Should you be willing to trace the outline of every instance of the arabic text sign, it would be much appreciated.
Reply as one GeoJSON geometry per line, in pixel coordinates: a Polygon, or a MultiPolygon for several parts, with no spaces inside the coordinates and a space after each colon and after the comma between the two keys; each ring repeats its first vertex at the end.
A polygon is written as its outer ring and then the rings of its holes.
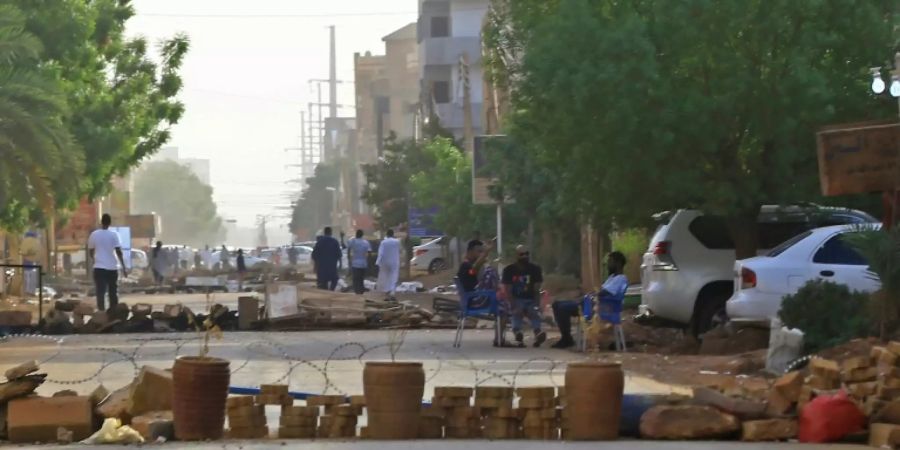
{"type": "Polygon", "coordinates": [[[823,194],[828,196],[886,191],[890,191],[900,188],[900,123],[865,123],[830,127],[817,133],[817,140],[820,182],[823,194]]]}

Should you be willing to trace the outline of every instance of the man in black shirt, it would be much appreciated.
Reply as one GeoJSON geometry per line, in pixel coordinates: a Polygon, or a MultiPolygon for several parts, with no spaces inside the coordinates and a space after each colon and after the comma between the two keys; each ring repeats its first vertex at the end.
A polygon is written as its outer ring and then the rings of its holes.
{"type": "Polygon", "coordinates": [[[504,268],[502,275],[502,281],[506,294],[506,298],[510,300],[513,309],[512,326],[515,338],[520,347],[524,346],[522,330],[524,316],[528,316],[534,332],[534,347],[539,347],[546,339],[546,333],[541,330],[541,318],[539,313],[541,285],[543,281],[541,267],[530,262],[530,252],[525,246],[519,245],[516,249],[517,262],[504,268]]]}
{"type": "Polygon", "coordinates": [[[486,246],[479,240],[471,240],[467,246],[467,251],[465,259],[461,264],[457,273],[457,276],[465,292],[471,292],[477,289],[479,282],[479,274],[493,246],[493,241],[486,246]]]}

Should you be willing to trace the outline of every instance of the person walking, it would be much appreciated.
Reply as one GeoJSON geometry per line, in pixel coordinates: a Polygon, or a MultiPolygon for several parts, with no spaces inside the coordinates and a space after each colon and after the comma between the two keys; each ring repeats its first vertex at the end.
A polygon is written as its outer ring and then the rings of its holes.
{"type": "Polygon", "coordinates": [[[524,316],[528,316],[534,333],[534,347],[539,347],[546,339],[546,334],[541,328],[541,317],[539,311],[541,285],[543,281],[541,267],[530,262],[530,253],[526,246],[520,245],[516,249],[517,262],[504,268],[502,274],[502,282],[507,298],[511,302],[512,310],[512,326],[516,341],[520,347],[524,347],[522,328],[524,316]]]}
{"type": "Polygon", "coordinates": [[[223,244],[221,248],[219,262],[220,260],[221,270],[229,270],[231,267],[230,258],[230,254],[226,246],[223,244]]]}
{"type": "Polygon", "coordinates": [[[338,280],[338,264],[341,260],[342,254],[340,243],[332,236],[333,232],[331,227],[324,227],[324,236],[319,236],[315,245],[311,256],[314,264],[314,268],[317,276],[317,287],[321,289],[334,291],[336,289],[338,280]]]}
{"type": "Polygon", "coordinates": [[[362,230],[356,230],[356,237],[350,240],[347,247],[348,257],[352,272],[353,289],[356,294],[363,294],[365,291],[364,281],[368,266],[368,257],[371,252],[371,245],[368,240],[363,238],[364,234],[362,230]]]}
{"type": "Polygon", "coordinates": [[[105,298],[107,291],[109,295],[109,303],[110,309],[115,308],[118,303],[117,283],[120,267],[124,277],[128,276],[127,268],[125,264],[120,240],[118,234],[110,230],[111,218],[110,214],[103,214],[101,221],[101,229],[96,230],[91,233],[88,240],[89,257],[94,261],[93,272],[98,310],[105,311],[105,298]]]}
{"type": "Polygon", "coordinates": [[[163,243],[157,240],[156,244],[151,253],[151,266],[155,283],[159,286],[162,286],[164,278],[163,272],[164,273],[167,263],[166,253],[163,248],[163,243]]]}
{"type": "Polygon", "coordinates": [[[239,249],[237,252],[236,262],[236,266],[238,274],[238,279],[239,289],[238,287],[239,292],[243,292],[243,283],[245,274],[247,271],[243,250],[239,249]]]}
{"type": "Polygon", "coordinates": [[[391,228],[386,232],[387,237],[380,244],[376,261],[376,264],[379,268],[378,282],[377,285],[379,290],[387,295],[389,300],[394,300],[396,287],[399,278],[401,242],[394,237],[394,232],[391,228]]]}
{"type": "Polygon", "coordinates": [[[295,245],[291,245],[288,249],[287,252],[289,263],[291,267],[295,267],[297,265],[298,259],[298,251],[295,245]]]}

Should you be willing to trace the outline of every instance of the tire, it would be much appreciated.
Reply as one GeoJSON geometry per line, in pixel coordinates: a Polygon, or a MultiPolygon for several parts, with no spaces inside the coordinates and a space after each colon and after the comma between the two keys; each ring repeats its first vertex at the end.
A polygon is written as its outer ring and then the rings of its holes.
{"type": "Polygon", "coordinates": [[[446,263],[442,258],[436,258],[429,263],[428,272],[430,274],[434,274],[447,268],[446,263]]]}
{"type": "Polygon", "coordinates": [[[691,323],[691,331],[694,337],[698,337],[725,321],[726,317],[725,304],[731,294],[725,293],[711,293],[708,295],[700,298],[691,323]]]}

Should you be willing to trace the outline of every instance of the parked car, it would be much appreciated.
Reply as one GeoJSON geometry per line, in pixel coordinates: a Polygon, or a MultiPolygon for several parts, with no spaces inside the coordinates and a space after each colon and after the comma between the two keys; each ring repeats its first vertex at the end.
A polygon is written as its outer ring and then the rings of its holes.
{"type": "Polygon", "coordinates": [[[737,261],[734,266],[734,294],[726,304],[727,316],[732,319],[767,320],[777,316],[784,296],[794,294],[809,281],[820,279],[830,281],[848,286],[851,291],[874,292],[880,288],[880,282],[868,272],[868,262],[842,238],[855,230],[854,226],[833,226],[803,232],[774,249],[765,256],[737,261]]]}
{"type": "Polygon", "coordinates": [[[451,254],[455,252],[455,245],[456,239],[444,236],[413,247],[413,256],[410,262],[412,271],[426,272],[432,274],[448,268],[452,259],[451,254]],[[444,252],[445,245],[449,253],[444,252]]]}
{"type": "MultiPolygon", "coordinates": [[[[642,304],[640,308],[642,318],[652,323],[662,321],[681,326],[689,325],[692,333],[698,335],[710,329],[714,322],[725,318],[725,304],[734,292],[733,268],[736,260],[735,249],[724,218],[703,213],[696,210],[680,210],[673,213],[665,212],[654,216],[660,224],[651,240],[642,262],[642,304]]],[[[823,226],[848,224],[877,223],[876,219],[862,211],[814,205],[794,206],[763,206],[758,217],[758,255],[764,255],[781,243],[803,232],[823,226]]]]}
{"type": "MultiPolygon", "coordinates": [[[[245,264],[248,269],[251,269],[260,264],[268,264],[269,261],[259,257],[249,255],[245,252],[244,257],[245,264]]],[[[221,270],[222,266],[221,261],[221,250],[212,253],[211,260],[212,267],[217,270],[221,270]]],[[[229,261],[232,268],[236,267],[237,252],[229,252],[229,261]]]]}

